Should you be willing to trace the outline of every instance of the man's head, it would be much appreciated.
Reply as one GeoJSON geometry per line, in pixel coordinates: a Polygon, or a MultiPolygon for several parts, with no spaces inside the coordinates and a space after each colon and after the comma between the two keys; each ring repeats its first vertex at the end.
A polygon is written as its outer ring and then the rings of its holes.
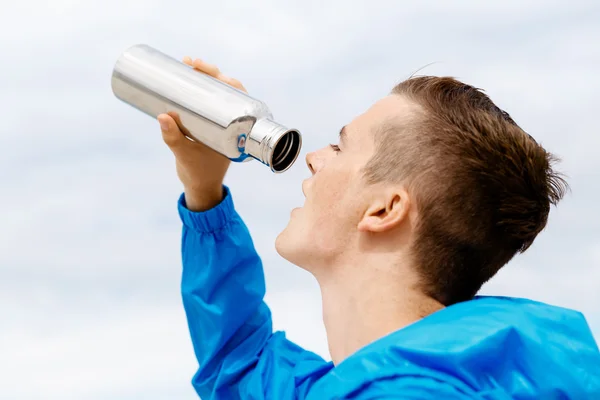
{"type": "Polygon", "coordinates": [[[400,83],[392,92],[342,129],[339,143],[309,154],[306,159],[313,176],[302,184],[306,199],[303,207],[292,212],[290,223],[278,238],[276,246],[282,256],[317,275],[351,262],[381,259],[384,254],[390,262],[411,266],[417,277],[419,290],[446,305],[472,298],[480,287],[517,253],[526,250],[546,224],[550,206],[561,200],[567,185],[552,169],[553,157],[478,89],[450,78],[416,77],[400,83]]]}

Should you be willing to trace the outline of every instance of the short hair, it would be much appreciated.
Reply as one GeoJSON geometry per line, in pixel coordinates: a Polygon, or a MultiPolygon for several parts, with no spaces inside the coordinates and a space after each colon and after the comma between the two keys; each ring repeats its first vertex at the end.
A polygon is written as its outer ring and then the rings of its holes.
{"type": "Polygon", "coordinates": [[[446,305],[471,299],[488,280],[517,253],[529,248],[538,234],[545,228],[551,204],[556,206],[569,187],[561,175],[552,169],[557,158],[548,152],[513,121],[509,114],[497,107],[483,91],[450,77],[421,76],[408,79],[394,87],[391,94],[404,96],[416,105],[414,115],[402,126],[396,123],[384,125],[376,135],[376,152],[364,169],[365,176],[370,183],[390,181],[405,183],[416,200],[419,217],[411,253],[421,280],[421,288],[425,293],[446,305]]]}

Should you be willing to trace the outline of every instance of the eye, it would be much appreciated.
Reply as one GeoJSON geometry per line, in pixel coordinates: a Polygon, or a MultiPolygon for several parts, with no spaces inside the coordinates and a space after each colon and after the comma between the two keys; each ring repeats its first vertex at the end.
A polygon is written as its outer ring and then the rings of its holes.
{"type": "Polygon", "coordinates": [[[330,144],[331,149],[335,152],[340,152],[340,149],[338,145],[334,144],[330,144]]]}

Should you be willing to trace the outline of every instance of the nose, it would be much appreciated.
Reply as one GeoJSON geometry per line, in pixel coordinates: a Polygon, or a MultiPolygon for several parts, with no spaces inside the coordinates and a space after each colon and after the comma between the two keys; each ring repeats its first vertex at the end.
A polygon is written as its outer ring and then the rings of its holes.
{"type": "Polygon", "coordinates": [[[311,152],[306,155],[306,163],[312,175],[314,175],[316,171],[315,170],[315,163],[314,165],[315,156],[314,152],[311,152]]]}

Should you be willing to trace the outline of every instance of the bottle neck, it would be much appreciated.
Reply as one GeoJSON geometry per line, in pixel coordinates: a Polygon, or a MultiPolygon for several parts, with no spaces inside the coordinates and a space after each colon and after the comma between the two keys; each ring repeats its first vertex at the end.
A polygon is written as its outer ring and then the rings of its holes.
{"type": "Polygon", "coordinates": [[[297,131],[293,129],[289,129],[267,118],[263,118],[256,121],[249,134],[246,143],[246,153],[268,166],[273,172],[280,173],[288,169],[296,160],[301,148],[302,143],[301,134],[297,131]]]}

